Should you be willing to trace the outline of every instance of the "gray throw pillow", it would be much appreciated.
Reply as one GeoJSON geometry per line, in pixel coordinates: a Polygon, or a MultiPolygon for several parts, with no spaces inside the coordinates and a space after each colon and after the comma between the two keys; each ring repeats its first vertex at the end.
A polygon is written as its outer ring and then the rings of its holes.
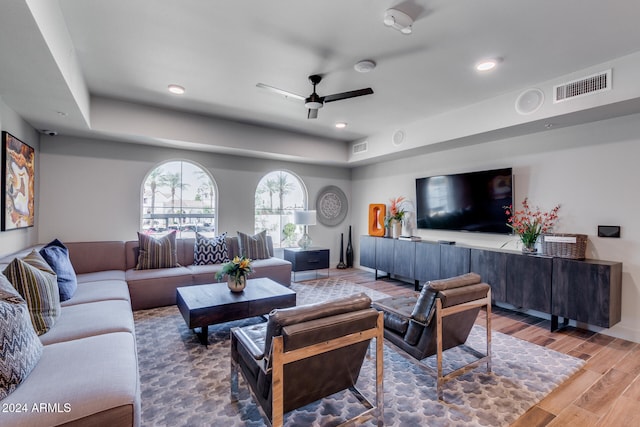
{"type": "Polygon", "coordinates": [[[4,399],[22,383],[39,361],[43,350],[43,345],[34,330],[26,303],[4,276],[0,273],[0,400],[4,399]]]}
{"type": "Polygon", "coordinates": [[[267,241],[266,229],[252,236],[238,231],[239,246],[241,255],[253,260],[270,258],[267,241]]]}

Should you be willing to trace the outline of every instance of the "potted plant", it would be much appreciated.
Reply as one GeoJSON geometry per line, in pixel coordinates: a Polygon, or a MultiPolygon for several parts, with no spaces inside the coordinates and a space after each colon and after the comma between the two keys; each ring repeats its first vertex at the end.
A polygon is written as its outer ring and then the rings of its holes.
{"type": "Polygon", "coordinates": [[[216,273],[216,278],[219,282],[224,276],[227,276],[227,282],[229,289],[233,292],[242,292],[246,286],[246,282],[247,276],[253,272],[251,264],[252,260],[244,256],[240,257],[236,255],[232,260],[224,264],[221,271],[216,273]]]}
{"type": "Polygon", "coordinates": [[[405,214],[405,210],[400,205],[405,199],[404,195],[390,200],[391,204],[389,210],[389,214],[385,218],[385,227],[390,228],[391,232],[393,238],[398,238],[401,234],[402,226],[402,222],[404,218],[405,214]]]}
{"type": "Polygon", "coordinates": [[[511,228],[518,236],[523,245],[522,251],[526,253],[533,253],[537,252],[535,245],[540,235],[551,230],[558,218],[557,213],[561,205],[556,205],[553,209],[547,212],[542,211],[537,207],[535,211],[531,209],[527,198],[525,198],[522,204],[523,208],[522,210],[513,211],[512,206],[505,206],[505,212],[508,217],[507,226],[511,228]]]}

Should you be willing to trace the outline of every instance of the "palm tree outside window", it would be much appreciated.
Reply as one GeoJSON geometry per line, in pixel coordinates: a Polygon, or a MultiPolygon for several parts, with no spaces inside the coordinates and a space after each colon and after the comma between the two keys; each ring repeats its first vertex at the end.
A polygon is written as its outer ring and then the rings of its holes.
{"type": "Polygon", "coordinates": [[[258,184],[255,195],[255,233],[266,229],[273,240],[274,248],[295,247],[301,235],[301,230],[293,223],[293,211],[298,210],[304,210],[307,204],[307,193],[303,183],[297,176],[290,172],[280,170],[270,172],[263,177],[258,184]]]}
{"type": "Polygon", "coordinates": [[[142,193],[141,229],[147,234],[158,235],[163,235],[173,230],[177,230],[179,238],[194,237],[196,232],[211,236],[215,235],[216,221],[216,188],[215,183],[208,172],[196,164],[185,161],[170,161],[156,167],[148,174],[143,184],[142,193]]]}

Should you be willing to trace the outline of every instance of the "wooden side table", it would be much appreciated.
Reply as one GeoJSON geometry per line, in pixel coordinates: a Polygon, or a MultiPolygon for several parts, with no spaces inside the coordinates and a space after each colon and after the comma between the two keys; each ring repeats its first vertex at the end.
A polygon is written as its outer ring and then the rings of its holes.
{"type": "Polygon", "coordinates": [[[294,282],[295,280],[295,273],[299,271],[304,271],[315,270],[317,279],[317,271],[321,269],[327,269],[327,278],[329,275],[329,261],[330,253],[329,249],[317,247],[310,247],[306,249],[298,248],[284,248],[284,259],[292,263],[292,271],[294,275],[294,282]]]}

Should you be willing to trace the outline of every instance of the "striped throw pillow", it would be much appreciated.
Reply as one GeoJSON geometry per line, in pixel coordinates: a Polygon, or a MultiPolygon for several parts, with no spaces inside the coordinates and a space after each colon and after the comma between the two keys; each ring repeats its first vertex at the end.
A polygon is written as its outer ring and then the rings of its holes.
{"type": "Polygon", "coordinates": [[[27,304],[8,280],[0,273],[0,401],[16,389],[29,374],[38,362],[42,354],[43,346],[34,329],[31,321],[27,304]]]}
{"type": "Polygon", "coordinates": [[[242,255],[253,260],[270,258],[267,242],[266,230],[252,236],[237,231],[240,251],[241,255],[242,255]]]}
{"type": "Polygon", "coordinates": [[[151,236],[144,234],[138,232],[139,248],[138,263],[135,269],[139,270],[179,267],[177,259],[176,238],[176,231],[173,231],[168,234],[159,238],[155,238],[151,236]]]}
{"type": "Polygon", "coordinates": [[[55,323],[61,313],[60,300],[56,275],[51,268],[37,251],[33,250],[30,254],[22,259],[16,258],[3,270],[6,277],[17,290],[27,303],[34,329],[39,336],[46,333],[55,323]]]}

